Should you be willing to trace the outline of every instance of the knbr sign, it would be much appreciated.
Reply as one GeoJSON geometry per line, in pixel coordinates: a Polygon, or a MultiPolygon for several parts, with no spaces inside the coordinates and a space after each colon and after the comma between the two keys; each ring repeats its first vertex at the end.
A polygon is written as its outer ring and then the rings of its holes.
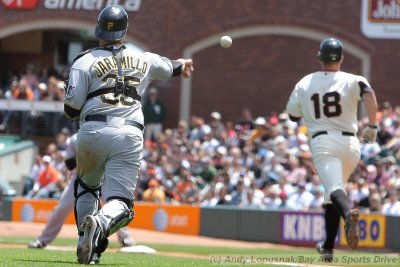
{"type": "Polygon", "coordinates": [[[44,7],[48,9],[63,9],[86,10],[100,10],[109,5],[119,5],[123,7],[127,11],[136,11],[140,8],[141,0],[44,0],[44,7]]]}
{"type": "MultiPolygon", "coordinates": [[[[382,215],[366,214],[360,214],[360,217],[358,225],[359,239],[360,239],[359,243],[359,247],[378,248],[384,248],[386,243],[386,216],[382,215]]],[[[347,244],[344,231],[343,232],[344,227],[343,220],[341,220],[340,235],[341,235],[340,242],[342,246],[347,246],[347,244]]]]}
{"type": "Polygon", "coordinates": [[[37,4],[37,0],[1,0],[2,4],[3,4],[4,8],[8,9],[21,10],[28,10],[36,8],[37,4]]]}
{"type": "Polygon", "coordinates": [[[304,245],[313,245],[317,242],[325,239],[325,223],[323,215],[319,213],[293,212],[281,212],[280,215],[280,235],[282,243],[286,243],[304,245]]]}

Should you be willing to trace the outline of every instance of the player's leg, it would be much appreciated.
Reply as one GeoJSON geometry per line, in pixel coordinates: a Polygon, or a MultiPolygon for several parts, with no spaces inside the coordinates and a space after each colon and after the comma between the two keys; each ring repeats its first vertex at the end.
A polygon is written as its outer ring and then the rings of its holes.
{"type": "MultiPolygon", "coordinates": [[[[343,164],[343,176],[344,182],[347,182],[349,178],[355,169],[359,162],[360,158],[360,144],[358,138],[354,137],[343,138],[346,142],[345,146],[351,150],[345,148],[342,152],[343,164]]],[[[345,221],[345,228],[346,238],[349,245],[353,249],[357,248],[359,240],[358,230],[359,212],[357,209],[351,209],[348,214],[345,221]]]]}
{"type": "Polygon", "coordinates": [[[133,208],[134,192],[140,167],[140,161],[142,157],[143,141],[142,133],[137,129],[126,125],[123,129],[127,132],[122,132],[116,140],[112,150],[109,155],[109,159],[106,164],[105,173],[105,178],[107,181],[105,191],[105,196],[106,202],[100,211],[96,214],[96,218],[100,224],[105,233],[109,236],[130,223],[133,218],[133,208]]]}
{"type": "MultiPolygon", "coordinates": [[[[132,246],[135,244],[135,240],[133,239],[131,234],[129,231],[127,226],[125,226],[118,230],[116,234],[117,234],[117,236],[118,240],[122,247],[127,247],[132,246]]],[[[106,195],[105,190],[106,187],[107,189],[107,179],[103,179],[102,188],[102,196],[104,196],[106,195]]],[[[105,202],[103,197],[101,201],[105,202]]]]}
{"type": "Polygon", "coordinates": [[[50,216],[48,221],[40,236],[38,236],[36,241],[28,244],[28,248],[43,248],[54,240],[60,231],[68,215],[73,211],[74,207],[74,185],[76,177],[75,174],[68,184],[68,185],[64,190],[59,200],[57,205],[50,216]]]}
{"type": "Polygon", "coordinates": [[[122,246],[123,247],[127,247],[132,246],[136,243],[135,242],[130,233],[127,226],[120,228],[117,232],[117,236],[118,240],[122,246]]]}
{"type": "Polygon", "coordinates": [[[332,262],[333,258],[333,252],[335,241],[338,231],[340,223],[340,215],[337,210],[332,203],[325,203],[324,206],[325,212],[324,212],[326,240],[321,242],[317,243],[317,248],[318,252],[322,255],[325,262],[332,262]]]}
{"type": "Polygon", "coordinates": [[[348,138],[334,136],[325,138],[318,143],[314,142],[311,143],[314,156],[314,162],[321,179],[322,184],[325,188],[326,192],[340,216],[345,220],[347,226],[346,231],[346,236],[349,237],[349,232],[351,237],[348,241],[350,246],[354,249],[358,243],[357,225],[358,221],[358,212],[354,210],[351,210],[351,202],[345,190],[345,183],[359,160],[359,154],[355,145],[350,146],[348,138]],[[353,148],[353,150],[349,151],[349,147],[353,148]]]}
{"type": "Polygon", "coordinates": [[[100,198],[101,182],[104,171],[105,158],[108,153],[104,145],[107,141],[103,136],[102,132],[105,128],[104,125],[95,125],[87,124],[82,126],[78,134],[77,141],[78,152],[77,155],[77,163],[79,175],[75,182],[75,216],[78,229],[79,237],[77,252],[78,262],[88,264],[96,253],[98,253],[97,248],[106,243],[107,241],[103,236],[99,236],[99,231],[95,222],[85,219],[89,216],[93,215],[100,207],[100,198]],[[97,237],[95,241],[92,240],[95,235],[97,237]]]}

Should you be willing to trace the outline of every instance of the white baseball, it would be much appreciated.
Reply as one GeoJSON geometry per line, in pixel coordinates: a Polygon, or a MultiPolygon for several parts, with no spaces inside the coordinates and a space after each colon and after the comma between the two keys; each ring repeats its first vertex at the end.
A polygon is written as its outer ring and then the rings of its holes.
{"type": "Polygon", "coordinates": [[[220,43],[221,47],[225,48],[229,48],[232,44],[232,40],[231,37],[227,36],[222,36],[220,39],[220,43]]]}

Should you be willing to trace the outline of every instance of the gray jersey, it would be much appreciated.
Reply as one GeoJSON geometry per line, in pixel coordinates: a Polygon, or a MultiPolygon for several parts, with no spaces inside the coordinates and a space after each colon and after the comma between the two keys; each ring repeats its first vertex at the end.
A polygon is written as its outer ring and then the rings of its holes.
{"type": "MultiPolygon", "coordinates": [[[[140,101],[138,101],[124,95],[114,96],[114,93],[109,93],[97,96],[87,100],[88,94],[104,88],[109,88],[115,86],[118,70],[117,63],[111,51],[105,50],[96,50],[86,54],[77,60],[71,67],[69,79],[69,84],[66,90],[65,100],[65,104],[77,110],[81,109],[80,120],[84,121],[85,116],[91,114],[107,115],[117,117],[134,120],[143,124],[143,115],[140,101]]],[[[173,71],[173,67],[171,61],[166,58],[150,52],[140,53],[128,48],[122,50],[122,57],[121,64],[124,81],[135,87],[139,95],[142,95],[149,83],[153,80],[163,80],[171,78],[173,71]]]]}

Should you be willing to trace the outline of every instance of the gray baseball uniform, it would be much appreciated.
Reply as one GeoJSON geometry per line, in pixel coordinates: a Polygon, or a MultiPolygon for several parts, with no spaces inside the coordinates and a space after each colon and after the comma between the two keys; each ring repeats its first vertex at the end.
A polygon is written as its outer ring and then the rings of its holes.
{"type": "MultiPolygon", "coordinates": [[[[75,169],[71,171],[73,172],[72,177],[67,186],[64,190],[59,200],[57,205],[50,216],[48,221],[40,236],[38,236],[35,242],[31,242],[27,247],[34,248],[42,248],[46,246],[53,241],[61,230],[64,223],[68,215],[73,211],[75,199],[74,198],[74,185],[76,177],[75,169]]],[[[67,146],[65,158],[66,160],[76,158],[76,146],[77,134],[73,134],[67,142],[67,146]]],[[[129,245],[133,243],[133,240],[127,228],[123,227],[117,232],[118,240],[123,246],[129,245]]]]}
{"type": "Polygon", "coordinates": [[[138,53],[132,50],[114,46],[109,48],[95,50],[86,54],[78,59],[71,68],[68,85],[65,98],[66,114],[79,114],[81,125],[78,135],[77,143],[78,147],[77,159],[78,171],[82,184],[78,187],[76,209],[77,224],[80,225],[85,215],[91,215],[100,208],[94,199],[94,194],[85,194],[89,191],[95,191],[100,186],[103,174],[107,180],[104,197],[107,202],[101,210],[100,220],[103,229],[108,229],[113,218],[122,218],[133,201],[142,155],[143,143],[143,116],[140,98],[148,84],[153,80],[169,79],[173,76],[175,69],[171,60],[152,53],[138,53]],[[135,95],[123,94],[115,94],[115,89],[118,76],[122,76],[124,83],[134,89],[135,95]],[[109,49],[120,49],[118,55],[109,49]],[[119,70],[117,59],[121,62],[119,70]],[[122,201],[107,201],[117,199],[122,201]],[[80,113],[73,113],[79,110],[80,113]]]}

